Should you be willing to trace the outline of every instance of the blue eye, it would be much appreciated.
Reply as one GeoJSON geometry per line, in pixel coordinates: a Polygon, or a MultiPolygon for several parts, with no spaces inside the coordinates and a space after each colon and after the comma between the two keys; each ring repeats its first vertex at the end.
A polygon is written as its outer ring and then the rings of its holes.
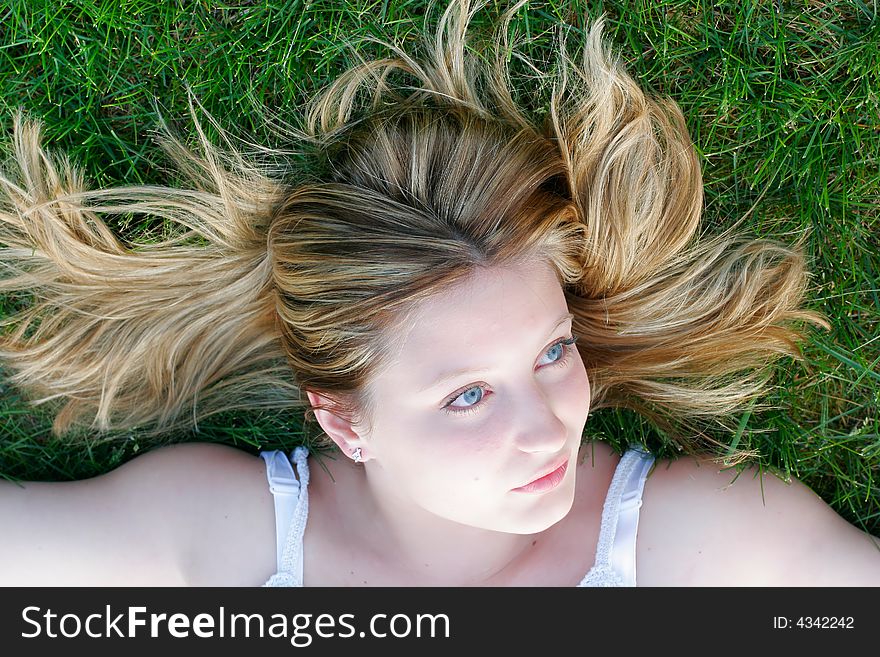
{"type": "Polygon", "coordinates": [[[551,364],[558,364],[566,354],[564,344],[561,342],[557,342],[548,350],[548,354],[554,350],[561,350],[560,356],[558,360],[554,360],[551,364]]]}
{"type": "MultiPolygon", "coordinates": [[[[484,405],[481,402],[485,394],[485,390],[483,386],[472,386],[463,390],[457,392],[447,400],[443,407],[444,412],[451,414],[462,414],[475,412],[484,405]],[[452,407],[450,404],[460,398],[466,402],[473,401],[471,405],[461,408],[452,407]],[[481,391],[479,398],[474,398],[473,391],[481,391]]],[[[570,338],[566,339],[562,339],[553,344],[545,353],[549,354],[553,353],[561,348],[562,352],[558,358],[545,367],[559,367],[567,365],[575,349],[574,345],[579,337],[574,335],[570,338]]]]}

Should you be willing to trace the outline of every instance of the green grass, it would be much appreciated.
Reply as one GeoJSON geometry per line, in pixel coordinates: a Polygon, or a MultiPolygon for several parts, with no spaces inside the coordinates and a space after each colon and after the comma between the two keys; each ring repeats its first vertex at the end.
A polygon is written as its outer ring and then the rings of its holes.
{"type": "MultiPolygon", "coordinates": [[[[773,410],[744,414],[734,435],[718,427],[706,430],[723,443],[758,451],[761,464],[805,481],[850,522],[880,535],[880,236],[877,205],[880,192],[880,26],[875,5],[858,2],[590,2],[590,16],[608,15],[607,36],[621,52],[630,71],[650,90],[671,96],[681,104],[702,160],[706,189],[705,230],[715,231],[748,215],[744,228],[756,236],[788,239],[810,227],[809,254],[814,275],[809,305],[832,318],[833,332],[815,332],[804,350],[806,363],[781,362],[768,398],[773,410]]],[[[8,130],[11,111],[20,105],[45,121],[47,145],[67,151],[95,185],[168,181],[156,145],[147,139],[154,96],[169,118],[186,118],[186,85],[190,85],[206,108],[239,132],[276,146],[280,143],[260,126],[246,99],[250,96],[270,107],[295,113],[303,98],[333,77],[347,62],[338,38],[362,34],[413,42],[426,2],[287,2],[258,0],[227,4],[202,2],[10,0],[0,12],[0,128],[8,130]]],[[[12,478],[62,480],[102,474],[147,448],[136,432],[72,445],[51,438],[49,414],[26,406],[14,389],[0,381],[0,474],[12,478]]],[[[289,447],[301,440],[298,418],[238,415],[202,425],[198,434],[171,436],[168,440],[212,440],[250,449],[289,447]]],[[[546,33],[560,17],[572,23],[573,48],[583,26],[562,1],[535,2],[520,11],[517,24],[535,61],[546,61],[551,42],[546,33]]],[[[622,448],[627,440],[640,440],[667,456],[672,454],[661,434],[629,412],[599,411],[588,421],[588,431],[622,448]]],[[[483,26],[504,3],[491,3],[476,23],[483,26]]],[[[5,299],[0,314],[9,312],[15,300],[5,299]]],[[[378,46],[366,44],[365,53],[380,54],[378,46]]]]}

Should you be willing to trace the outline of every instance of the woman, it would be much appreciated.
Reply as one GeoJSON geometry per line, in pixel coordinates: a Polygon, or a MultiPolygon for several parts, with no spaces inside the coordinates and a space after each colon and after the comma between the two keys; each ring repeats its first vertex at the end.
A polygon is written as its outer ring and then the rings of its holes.
{"type": "Polygon", "coordinates": [[[648,98],[603,47],[601,20],[590,29],[580,63],[562,57],[547,119],[536,125],[511,97],[502,45],[517,2],[500,21],[489,67],[464,48],[468,24],[477,8],[464,0],[449,4],[422,63],[390,43],[397,57],[354,66],[311,102],[293,136],[312,148],[309,167],[274,178],[236,153],[213,148],[199,127],[201,154],[166,133],[166,148],[194,188],[134,187],[90,191],[73,168],[41,150],[38,124],[17,118],[14,139],[17,171],[5,173],[0,233],[5,290],[35,294],[37,300],[12,317],[0,349],[13,381],[37,401],[65,400],[53,427],[59,435],[84,422],[99,430],[150,427],[157,435],[188,426],[219,410],[306,407],[341,457],[264,451],[260,458],[220,445],[189,444],[158,448],[101,477],[81,482],[0,486],[0,581],[11,584],[474,586],[880,584],[880,549],[875,539],[848,524],[802,484],[720,472],[710,459],[696,455],[666,463],[635,447],[620,456],[602,442],[581,444],[590,409],[628,405],[666,427],[671,416],[724,416],[760,395],[764,385],[751,370],[782,354],[798,356],[799,320],[829,328],[823,317],[801,308],[806,276],[801,248],[726,234],[694,242],[703,201],[699,164],[677,105],[648,98]],[[99,216],[125,213],[153,214],[189,229],[159,243],[124,245],[99,216]],[[394,71],[417,77],[419,88],[391,83],[394,71]],[[359,88],[373,90],[369,106],[357,107],[359,88]]]}

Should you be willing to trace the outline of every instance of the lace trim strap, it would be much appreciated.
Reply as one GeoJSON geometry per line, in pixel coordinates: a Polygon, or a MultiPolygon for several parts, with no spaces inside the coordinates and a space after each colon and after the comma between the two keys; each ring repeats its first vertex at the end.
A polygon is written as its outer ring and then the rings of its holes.
{"type": "Polygon", "coordinates": [[[309,473],[307,461],[308,449],[301,446],[294,449],[289,458],[283,451],[267,451],[260,454],[266,463],[269,485],[275,501],[277,573],[266,583],[278,586],[281,579],[289,586],[301,586],[303,578],[303,563],[302,544],[308,513],[308,491],[309,473]],[[298,481],[291,460],[296,464],[296,471],[299,475],[298,481]]]}
{"type": "Polygon", "coordinates": [[[618,574],[624,586],[636,586],[636,543],[639,513],[645,481],[654,462],[654,457],[639,446],[634,445],[629,448],[622,457],[615,471],[603,508],[600,532],[594,568],[590,571],[611,571],[618,574]]]}

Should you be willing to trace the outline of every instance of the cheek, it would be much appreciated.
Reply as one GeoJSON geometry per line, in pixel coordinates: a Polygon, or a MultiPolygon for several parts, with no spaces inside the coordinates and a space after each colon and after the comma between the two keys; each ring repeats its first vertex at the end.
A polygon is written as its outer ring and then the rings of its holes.
{"type": "Polygon", "coordinates": [[[382,427],[383,431],[377,434],[380,438],[378,448],[381,456],[402,476],[416,482],[428,480],[460,469],[462,461],[481,445],[472,426],[465,422],[457,422],[443,413],[426,410],[416,410],[411,412],[407,409],[387,416],[382,427]]]}
{"type": "Polygon", "coordinates": [[[417,476],[410,478],[413,484],[424,489],[440,491],[451,500],[469,499],[476,487],[486,486],[501,466],[509,438],[509,420],[497,413],[487,413],[483,422],[466,419],[480,415],[465,415],[463,420],[443,417],[429,427],[425,426],[422,436],[430,436],[432,448],[426,450],[427,457],[423,463],[424,467],[417,476]]]}
{"type": "Polygon", "coordinates": [[[579,354],[571,370],[571,374],[566,383],[567,392],[566,399],[572,409],[577,409],[580,418],[586,418],[589,412],[591,399],[591,389],[588,375],[579,354]]]}

